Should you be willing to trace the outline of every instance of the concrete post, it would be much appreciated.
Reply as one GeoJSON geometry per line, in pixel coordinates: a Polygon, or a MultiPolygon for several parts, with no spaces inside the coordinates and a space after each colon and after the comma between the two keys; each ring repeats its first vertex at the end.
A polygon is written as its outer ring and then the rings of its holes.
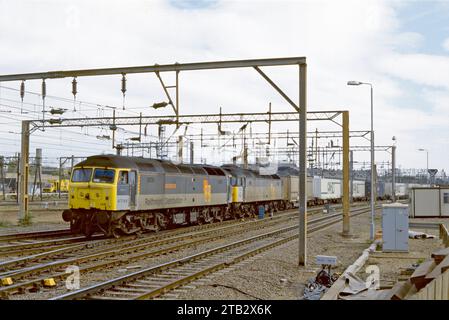
{"type": "Polygon", "coordinates": [[[178,150],[178,159],[177,159],[179,163],[183,163],[183,136],[178,136],[178,144],[177,142],[178,150]]]}
{"type": "Polygon", "coordinates": [[[350,153],[350,203],[353,203],[353,192],[354,180],[353,163],[353,150],[351,150],[350,153]]]}
{"type": "Polygon", "coordinates": [[[61,186],[63,166],[62,157],[60,157],[59,160],[59,165],[58,182],[58,197],[60,200],[61,196],[61,186]]]}
{"type": "Polygon", "coordinates": [[[343,217],[343,235],[349,235],[350,231],[350,217],[349,213],[350,209],[350,203],[349,198],[350,194],[349,181],[349,112],[345,110],[342,114],[343,122],[342,128],[343,132],[343,186],[342,195],[343,217]]]}
{"type": "Polygon", "coordinates": [[[29,165],[29,150],[30,128],[30,121],[26,120],[22,121],[21,144],[20,166],[19,191],[19,209],[18,216],[19,222],[25,221],[25,222],[29,220],[29,208],[28,187],[29,165]]]}
{"type": "Polygon", "coordinates": [[[4,166],[5,162],[4,161],[4,157],[2,156],[0,156],[0,177],[2,184],[2,188],[3,200],[6,200],[5,181],[4,166]]]}
{"type": "Polygon", "coordinates": [[[298,264],[301,266],[307,266],[307,197],[306,193],[307,177],[307,97],[306,93],[307,89],[307,67],[305,63],[299,66],[299,145],[299,219],[299,259],[298,264]]]}

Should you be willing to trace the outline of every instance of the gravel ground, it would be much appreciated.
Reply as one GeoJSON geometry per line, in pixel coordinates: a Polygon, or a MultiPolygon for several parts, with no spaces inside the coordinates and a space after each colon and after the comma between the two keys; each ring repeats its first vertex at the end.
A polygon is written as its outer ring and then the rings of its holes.
{"type": "MultiPolygon", "coordinates": [[[[399,280],[404,280],[410,277],[407,275],[401,275],[401,271],[408,268],[411,268],[414,263],[420,263],[431,258],[431,253],[437,249],[443,247],[441,240],[439,238],[439,231],[434,229],[428,229],[424,230],[420,229],[411,229],[415,231],[424,232],[428,234],[435,235],[435,239],[409,239],[409,252],[405,253],[383,252],[379,251],[370,255],[366,265],[375,265],[379,267],[380,273],[380,282],[381,286],[392,286],[399,280]]],[[[362,279],[366,279],[367,275],[362,268],[358,274],[362,279]]],[[[426,219],[426,222],[439,222],[438,219],[426,219]]]]}
{"type": "MultiPolygon", "coordinates": [[[[181,288],[168,295],[165,299],[191,299],[195,300],[208,299],[301,299],[303,294],[304,286],[308,279],[315,276],[320,267],[314,263],[314,257],[321,254],[338,256],[338,264],[334,271],[341,273],[359,257],[364,249],[370,245],[369,234],[369,213],[351,218],[351,229],[352,237],[346,238],[341,236],[341,223],[318,233],[311,234],[308,238],[308,267],[297,267],[298,247],[298,241],[293,241],[265,253],[226,270],[216,275],[209,276],[208,279],[195,282],[188,286],[188,290],[181,288]]],[[[438,239],[410,239],[409,245],[410,249],[407,259],[398,259],[374,258],[369,260],[367,264],[374,264],[380,266],[381,276],[381,284],[389,283],[394,284],[400,272],[400,268],[408,267],[421,258],[429,258],[432,251],[442,245],[438,239]]],[[[376,231],[380,230],[381,222],[380,212],[378,211],[375,219],[376,231]]],[[[426,233],[438,235],[435,230],[427,230],[426,233]]],[[[359,276],[365,279],[364,267],[359,276]]]]}
{"type": "MultiPolygon", "coordinates": [[[[203,244],[194,246],[178,251],[156,257],[140,259],[139,261],[126,263],[119,266],[81,274],[80,281],[81,287],[85,287],[101,281],[103,281],[124,275],[128,273],[134,272],[142,268],[153,266],[187,256],[208,249],[214,248],[221,245],[239,240],[247,237],[275,230],[277,229],[292,224],[283,222],[260,230],[247,230],[243,233],[241,233],[231,236],[213,241],[210,241],[203,244]]],[[[47,299],[67,292],[64,282],[58,282],[58,286],[51,289],[43,289],[36,293],[29,293],[21,295],[14,295],[9,298],[14,299],[47,299]]],[[[122,254],[120,258],[126,258],[144,252],[140,250],[140,252],[128,255],[122,254]]],[[[95,263],[102,262],[100,261],[96,261],[95,263]]],[[[88,264],[83,264],[83,267],[88,264]]],[[[166,248],[168,245],[164,245],[166,248]]]]}
{"type": "Polygon", "coordinates": [[[17,211],[2,211],[2,208],[0,206],[0,235],[4,234],[29,232],[68,228],[70,227],[69,223],[63,221],[61,216],[63,210],[42,210],[32,209],[30,210],[31,216],[31,224],[26,226],[18,225],[17,216],[17,211]]]}
{"type": "Polygon", "coordinates": [[[208,281],[199,281],[191,284],[194,288],[190,290],[175,290],[171,297],[179,299],[217,299],[221,300],[236,299],[301,299],[304,285],[308,279],[314,276],[321,266],[314,264],[314,257],[321,254],[328,255],[334,255],[338,257],[338,264],[334,271],[341,272],[356,260],[363,250],[369,246],[369,231],[368,227],[369,215],[363,214],[351,219],[351,229],[352,237],[346,238],[341,235],[341,222],[318,233],[310,234],[308,238],[308,267],[298,267],[298,241],[293,241],[264,253],[226,270],[220,274],[210,277],[208,281]]]}
{"type": "MultiPolygon", "coordinates": [[[[302,295],[302,291],[305,281],[312,276],[319,270],[319,266],[315,265],[313,259],[316,254],[336,255],[339,259],[339,263],[336,269],[341,272],[358,257],[363,250],[369,245],[368,236],[368,215],[364,214],[351,219],[353,238],[344,238],[340,235],[341,223],[331,227],[322,232],[309,235],[309,268],[297,268],[297,241],[293,241],[287,244],[250,259],[242,263],[227,269],[215,276],[212,283],[197,286],[196,289],[183,292],[182,289],[174,291],[174,296],[183,299],[258,299],[297,299],[302,295]]],[[[261,231],[250,231],[245,233],[175,252],[162,256],[144,259],[117,267],[99,271],[86,273],[81,275],[81,287],[123,275],[137,270],[141,268],[155,265],[193,254],[206,249],[216,247],[217,243],[222,244],[261,233],[261,231]]],[[[58,283],[57,288],[43,289],[37,293],[30,293],[23,295],[12,296],[11,299],[46,299],[67,292],[63,283],[58,283]]],[[[264,229],[263,232],[267,232],[272,229],[278,229],[280,225],[264,229]]],[[[322,215],[317,213],[312,219],[322,215]]],[[[48,219],[53,217],[49,214],[48,219]]]]}

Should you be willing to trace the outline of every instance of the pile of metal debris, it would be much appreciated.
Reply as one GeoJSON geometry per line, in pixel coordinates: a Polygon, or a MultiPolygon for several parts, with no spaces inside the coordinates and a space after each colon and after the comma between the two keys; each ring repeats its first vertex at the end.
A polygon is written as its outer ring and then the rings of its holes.
{"type": "Polygon", "coordinates": [[[303,300],[319,300],[326,291],[326,290],[332,286],[334,282],[338,279],[339,275],[338,273],[333,273],[331,270],[331,266],[327,265],[329,266],[325,266],[320,270],[315,278],[310,278],[305,286],[303,300]],[[325,268],[328,267],[328,270],[325,268]]]}

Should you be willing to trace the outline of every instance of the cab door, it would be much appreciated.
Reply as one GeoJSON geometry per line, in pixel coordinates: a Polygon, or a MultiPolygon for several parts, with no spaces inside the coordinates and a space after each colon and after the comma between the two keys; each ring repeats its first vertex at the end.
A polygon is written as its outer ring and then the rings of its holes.
{"type": "Polygon", "coordinates": [[[129,172],[127,171],[120,171],[119,174],[117,188],[117,210],[128,210],[130,206],[130,191],[129,176],[129,172]]]}
{"type": "Polygon", "coordinates": [[[129,178],[130,196],[130,206],[133,207],[136,205],[136,201],[137,185],[137,176],[136,171],[130,171],[129,174],[129,178]]]}

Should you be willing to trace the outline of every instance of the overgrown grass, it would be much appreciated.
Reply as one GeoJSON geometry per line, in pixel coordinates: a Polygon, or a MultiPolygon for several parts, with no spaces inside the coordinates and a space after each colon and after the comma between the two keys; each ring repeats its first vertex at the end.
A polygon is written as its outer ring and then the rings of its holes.
{"type": "Polygon", "coordinates": [[[419,264],[419,265],[423,263],[425,260],[424,258],[421,258],[417,260],[417,264],[419,264]]]}
{"type": "Polygon", "coordinates": [[[23,218],[19,220],[19,225],[24,226],[28,226],[32,224],[32,218],[33,218],[31,214],[29,214],[28,217],[23,218]]]}
{"type": "Polygon", "coordinates": [[[10,226],[10,223],[9,223],[5,221],[1,221],[0,219],[0,227],[6,227],[10,226]]]}

